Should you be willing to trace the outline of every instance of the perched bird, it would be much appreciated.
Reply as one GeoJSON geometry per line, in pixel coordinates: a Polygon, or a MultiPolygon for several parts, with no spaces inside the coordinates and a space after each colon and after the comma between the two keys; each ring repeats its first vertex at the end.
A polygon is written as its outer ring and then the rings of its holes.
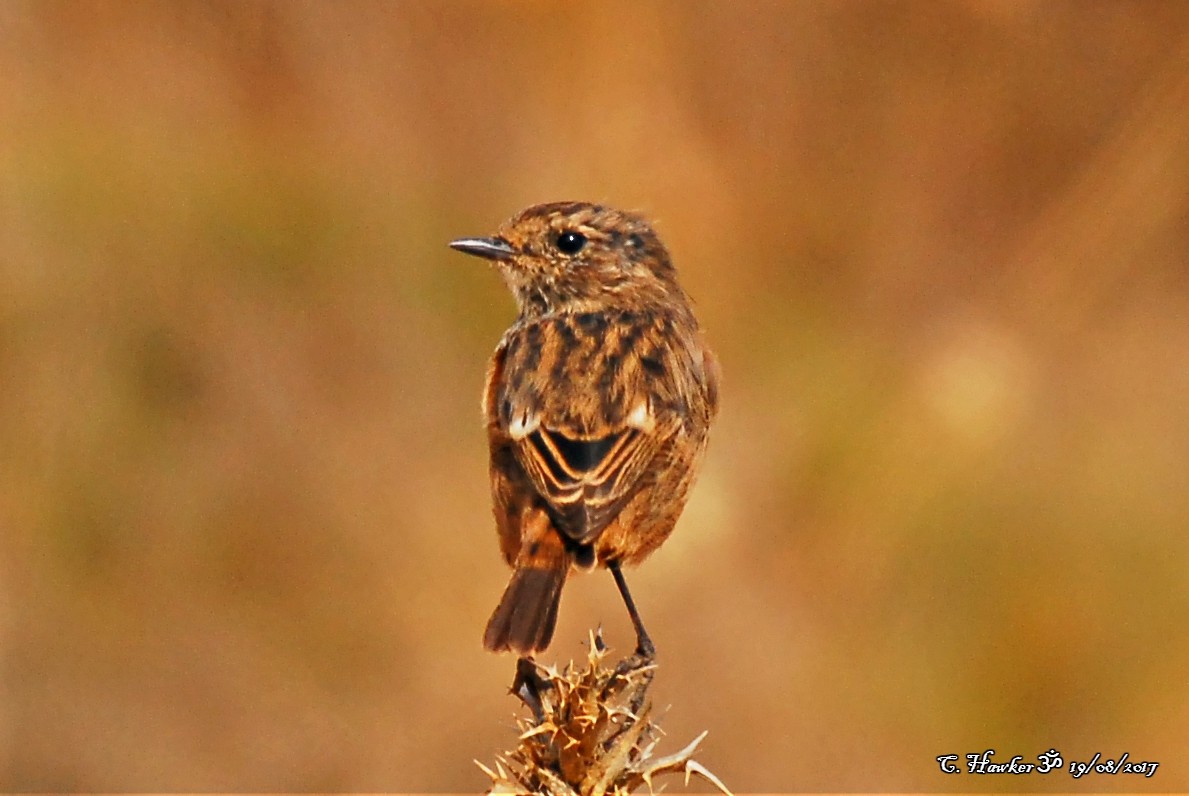
{"type": "Polygon", "coordinates": [[[488,367],[483,403],[490,451],[490,473],[494,512],[502,554],[515,571],[485,630],[486,648],[529,656],[548,647],[554,630],[562,587],[571,568],[601,565],[612,571],[637,633],[637,653],[649,659],[655,652],[625,583],[620,565],[638,563],[666,540],[682,510],[705,449],[709,428],[716,413],[718,370],[669,255],[650,225],[639,215],[585,202],[560,202],[529,207],[505,223],[494,237],[464,238],[450,242],[454,249],[492,261],[516,299],[520,314],[498,345],[488,367]]]}

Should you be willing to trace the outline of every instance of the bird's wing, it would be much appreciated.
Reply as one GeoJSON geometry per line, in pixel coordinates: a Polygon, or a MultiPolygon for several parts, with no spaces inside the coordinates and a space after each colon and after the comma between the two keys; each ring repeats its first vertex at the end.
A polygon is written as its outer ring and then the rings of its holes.
{"type": "MultiPolygon", "coordinates": [[[[543,499],[559,531],[580,544],[592,543],[644,484],[650,467],[681,430],[681,415],[656,400],[656,385],[665,381],[663,375],[647,378],[638,351],[617,344],[613,335],[643,334],[639,329],[598,326],[582,316],[539,321],[510,331],[503,342],[500,365],[489,381],[488,412],[496,424],[489,427],[493,449],[497,443],[509,446],[536,493],[543,499]]],[[[645,317],[640,324],[653,322],[645,317]]]]}
{"type": "Polygon", "coordinates": [[[654,423],[649,427],[627,425],[594,439],[575,438],[563,430],[549,428],[540,424],[525,433],[514,447],[518,458],[539,494],[544,498],[559,529],[574,541],[585,544],[594,540],[639,489],[650,464],[676,430],[675,425],[661,430],[654,423]]]}

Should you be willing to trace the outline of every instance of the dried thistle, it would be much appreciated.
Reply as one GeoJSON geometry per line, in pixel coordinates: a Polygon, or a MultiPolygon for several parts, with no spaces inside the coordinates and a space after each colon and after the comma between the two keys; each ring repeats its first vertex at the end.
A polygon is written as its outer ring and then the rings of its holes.
{"type": "Polygon", "coordinates": [[[657,667],[650,660],[636,654],[609,668],[604,664],[608,654],[599,632],[592,633],[588,662],[580,669],[573,661],[560,670],[521,658],[513,690],[533,715],[516,719],[521,733],[518,746],[497,759],[494,770],[475,761],[493,780],[489,793],[543,793],[555,796],[601,796],[605,794],[627,794],[646,784],[651,792],[655,775],[684,772],[686,784],[695,772],[724,793],[730,793],[723,783],[691,757],[708,733],[704,732],[679,752],[661,758],[653,755],[662,731],[651,719],[651,703],[647,695],[657,667]]]}

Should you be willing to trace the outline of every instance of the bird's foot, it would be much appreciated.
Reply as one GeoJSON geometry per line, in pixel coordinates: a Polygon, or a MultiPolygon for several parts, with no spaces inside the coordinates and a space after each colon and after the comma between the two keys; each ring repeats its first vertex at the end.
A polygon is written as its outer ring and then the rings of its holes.
{"type": "Polygon", "coordinates": [[[538,671],[535,661],[531,658],[522,657],[517,660],[516,671],[511,690],[532,712],[538,725],[544,722],[546,714],[543,698],[553,687],[549,681],[542,677],[538,671]]]}

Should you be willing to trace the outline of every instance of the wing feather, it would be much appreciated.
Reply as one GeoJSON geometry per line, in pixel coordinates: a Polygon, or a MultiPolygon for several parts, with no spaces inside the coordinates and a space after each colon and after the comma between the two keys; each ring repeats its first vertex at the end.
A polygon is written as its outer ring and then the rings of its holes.
{"type": "Polygon", "coordinates": [[[577,439],[542,426],[515,445],[517,456],[538,491],[545,499],[560,530],[577,543],[590,543],[614,518],[640,486],[642,476],[671,433],[648,433],[636,428],[625,428],[613,434],[594,440],[577,439]]]}

